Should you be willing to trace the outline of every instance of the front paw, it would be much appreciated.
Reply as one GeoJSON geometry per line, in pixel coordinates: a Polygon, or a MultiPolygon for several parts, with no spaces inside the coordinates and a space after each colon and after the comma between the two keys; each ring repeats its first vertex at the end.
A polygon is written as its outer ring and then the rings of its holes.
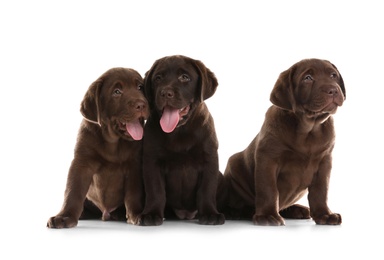
{"type": "Polygon", "coordinates": [[[56,217],[52,217],[48,220],[47,225],[48,228],[58,228],[56,229],[65,228],[71,228],[77,226],[78,220],[72,217],[60,216],[54,216],[56,217]]]}
{"type": "Polygon", "coordinates": [[[199,216],[199,224],[206,225],[221,225],[225,223],[225,219],[224,214],[218,213],[216,214],[205,215],[199,216]]]}
{"type": "Polygon", "coordinates": [[[272,226],[281,226],[285,225],[284,219],[280,216],[278,215],[255,215],[257,214],[253,215],[253,222],[255,225],[272,226]]]}
{"type": "Polygon", "coordinates": [[[127,214],[126,216],[126,220],[128,224],[136,225],[140,225],[140,220],[141,222],[140,215],[138,214],[127,214]]]}
{"type": "Polygon", "coordinates": [[[332,214],[327,214],[319,216],[314,216],[313,219],[316,223],[316,224],[323,225],[340,225],[342,222],[342,218],[340,214],[334,213],[330,213],[332,214]]]}
{"type": "Polygon", "coordinates": [[[163,217],[160,216],[156,214],[143,214],[139,217],[138,222],[138,224],[142,226],[158,226],[163,224],[163,217]]]}

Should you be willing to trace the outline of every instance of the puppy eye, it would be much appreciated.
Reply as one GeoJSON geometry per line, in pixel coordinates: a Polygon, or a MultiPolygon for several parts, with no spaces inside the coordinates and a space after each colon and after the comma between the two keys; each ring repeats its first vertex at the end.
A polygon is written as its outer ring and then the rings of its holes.
{"type": "Polygon", "coordinates": [[[143,85],[141,84],[140,83],[137,87],[138,90],[143,91],[143,85]]]}
{"type": "Polygon", "coordinates": [[[113,92],[113,96],[116,97],[121,96],[123,92],[119,89],[115,89],[113,92]]]}
{"type": "Polygon", "coordinates": [[[182,74],[178,79],[182,82],[189,82],[190,80],[189,76],[186,74],[182,74]]]}
{"type": "Polygon", "coordinates": [[[162,80],[162,79],[161,75],[156,75],[154,79],[155,82],[158,82],[162,80]]]}
{"type": "Polygon", "coordinates": [[[337,77],[337,73],[331,73],[330,77],[334,79],[337,79],[338,75],[337,77]]]}
{"type": "Polygon", "coordinates": [[[313,81],[313,77],[310,75],[306,75],[304,78],[305,81],[313,81]]]}

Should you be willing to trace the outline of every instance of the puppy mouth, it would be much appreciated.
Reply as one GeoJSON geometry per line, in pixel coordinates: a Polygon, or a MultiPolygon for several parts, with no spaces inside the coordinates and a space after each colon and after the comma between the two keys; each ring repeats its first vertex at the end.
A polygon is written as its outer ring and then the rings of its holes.
{"type": "Polygon", "coordinates": [[[142,139],[143,137],[143,129],[145,120],[144,117],[139,117],[139,118],[127,121],[122,119],[118,120],[117,121],[118,129],[120,134],[124,137],[131,137],[132,139],[137,141],[142,139]]]}
{"type": "Polygon", "coordinates": [[[330,115],[336,113],[338,107],[343,105],[344,97],[343,95],[329,96],[328,94],[323,100],[319,102],[319,101],[315,100],[308,106],[304,106],[306,113],[309,117],[314,117],[321,116],[326,114],[330,115]]]}
{"type": "Polygon", "coordinates": [[[332,103],[327,105],[326,106],[319,110],[315,110],[305,109],[306,113],[308,117],[316,117],[320,116],[327,115],[335,114],[337,110],[338,106],[337,104],[332,103]]]}
{"type": "Polygon", "coordinates": [[[185,121],[188,114],[190,110],[190,105],[186,106],[182,108],[175,108],[168,105],[166,105],[162,111],[162,115],[160,121],[160,125],[163,131],[167,133],[171,133],[179,124],[180,126],[180,122],[185,121]]]}

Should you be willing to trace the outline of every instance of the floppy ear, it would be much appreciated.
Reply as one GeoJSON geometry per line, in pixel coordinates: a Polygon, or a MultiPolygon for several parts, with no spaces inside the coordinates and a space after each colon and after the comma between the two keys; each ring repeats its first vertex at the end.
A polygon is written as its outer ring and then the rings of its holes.
{"type": "Polygon", "coordinates": [[[344,96],[344,101],[346,98],[346,91],[343,79],[340,73],[335,65],[330,62],[331,65],[339,72],[340,80],[340,87],[342,91],[344,96]]]}
{"type": "Polygon", "coordinates": [[[91,84],[86,93],[81,104],[80,111],[83,116],[86,120],[90,122],[95,123],[101,126],[100,115],[99,98],[100,90],[104,80],[104,77],[101,77],[91,84]]]}
{"type": "Polygon", "coordinates": [[[198,60],[194,60],[194,64],[197,69],[199,73],[201,82],[200,83],[200,92],[199,94],[201,103],[202,101],[212,97],[215,92],[217,88],[218,84],[217,78],[216,77],[213,72],[210,71],[202,62],[198,60]]]}
{"type": "Polygon", "coordinates": [[[273,89],[270,95],[270,101],[275,105],[283,109],[289,110],[293,111],[296,107],[295,102],[293,90],[293,76],[295,69],[296,68],[292,67],[291,68],[281,73],[275,84],[273,89]]]}
{"type": "Polygon", "coordinates": [[[145,74],[144,81],[144,94],[146,98],[148,101],[150,107],[152,110],[154,101],[152,90],[152,81],[153,73],[158,65],[159,61],[158,59],[152,66],[145,74]]]}

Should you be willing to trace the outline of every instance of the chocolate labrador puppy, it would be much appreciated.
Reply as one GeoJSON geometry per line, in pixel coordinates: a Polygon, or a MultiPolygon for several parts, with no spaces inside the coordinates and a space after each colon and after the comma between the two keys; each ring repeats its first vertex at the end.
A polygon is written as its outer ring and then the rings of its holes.
{"type": "Polygon", "coordinates": [[[327,193],[332,164],[332,158],[331,154],[335,143],[335,136],[332,116],[343,103],[346,97],[346,93],[342,77],[336,67],[328,61],[316,59],[306,59],[295,64],[287,70],[281,73],[273,89],[270,97],[273,104],[267,111],[264,122],[259,133],[245,150],[230,157],[224,176],[230,185],[229,207],[239,217],[246,217],[249,213],[253,214],[253,223],[260,225],[285,225],[284,218],[305,219],[311,217],[318,224],[338,225],[342,223],[341,215],[331,212],[327,205],[327,193]],[[294,204],[308,191],[309,208],[294,204]]]}
{"type": "Polygon", "coordinates": [[[183,56],[169,56],[157,60],[145,76],[144,90],[150,106],[151,113],[144,130],[143,174],[146,197],[145,207],[141,219],[141,224],[146,226],[151,225],[159,225],[163,223],[164,213],[170,209],[180,219],[192,219],[197,216],[200,224],[210,224],[215,225],[224,223],[224,215],[218,212],[216,204],[216,194],[218,183],[222,181],[223,177],[219,171],[218,158],[218,144],[213,119],[204,101],[214,94],[218,85],[215,75],[200,61],[183,56]]]}
{"type": "Polygon", "coordinates": [[[64,201],[61,211],[55,216],[48,220],[47,226],[51,228],[69,228],[77,225],[79,218],[89,218],[100,217],[104,220],[126,218],[128,223],[138,224],[138,217],[144,206],[144,193],[141,169],[142,141],[144,120],[148,117],[149,113],[148,105],[143,93],[143,80],[139,73],[132,69],[120,68],[113,68],[101,75],[89,88],[81,104],[81,112],[84,118],[81,124],[75,149],[74,156],[68,175],[64,201]]]}

